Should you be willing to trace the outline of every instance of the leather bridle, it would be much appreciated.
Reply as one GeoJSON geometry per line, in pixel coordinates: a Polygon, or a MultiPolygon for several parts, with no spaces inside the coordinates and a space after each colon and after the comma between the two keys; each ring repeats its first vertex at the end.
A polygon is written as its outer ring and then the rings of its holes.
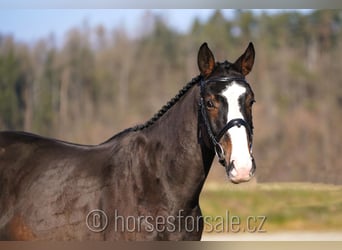
{"type": "Polygon", "coordinates": [[[216,136],[214,134],[212,130],[207,112],[204,98],[205,92],[205,85],[209,82],[221,83],[228,84],[234,81],[243,82],[249,85],[245,78],[239,77],[218,77],[220,78],[215,78],[204,80],[206,79],[201,78],[200,83],[200,104],[199,102],[200,112],[204,123],[209,137],[213,147],[216,155],[220,163],[220,164],[224,166],[228,174],[234,166],[233,164],[227,164],[225,157],[225,153],[219,141],[228,130],[235,126],[239,127],[244,126],[246,129],[248,135],[249,145],[249,149],[253,164],[253,168],[250,174],[254,174],[255,169],[255,165],[254,158],[252,153],[253,135],[253,127],[248,124],[244,119],[239,118],[230,120],[220,131],[216,136]]]}

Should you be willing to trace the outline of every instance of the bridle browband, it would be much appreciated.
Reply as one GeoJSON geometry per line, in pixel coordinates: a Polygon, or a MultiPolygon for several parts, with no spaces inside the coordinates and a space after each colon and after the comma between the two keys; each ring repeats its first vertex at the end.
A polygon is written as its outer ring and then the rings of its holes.
{"type": "Polygon", "coordinates": [[[206,80],[202,77],[200,81],[200,101],[199,106],[202,118],[207,131],[207,133],[214,148],[215,153],[218,158],[220,164],[224,166],[228,174],[233,166],[227,163],[225,157],[225,153],[220,143],[219,142],[223,135],[231,128],[235,126],[239,127],[244,126],[247,131],[249,142],[249,148],[253,163],[253,167],[255,167],[254,158],[252,154],[253,132],[253,128],[243,119],[239,118],[230,120],[220,131],[215,137],[211,127],[206,109],[204,98],[205,89],[205,85],[209,82],[223,83],[228,84],[234,81],[243,82],[249,85],[245,78],[241,77],[223,77],[208,79],[206,80]]]}

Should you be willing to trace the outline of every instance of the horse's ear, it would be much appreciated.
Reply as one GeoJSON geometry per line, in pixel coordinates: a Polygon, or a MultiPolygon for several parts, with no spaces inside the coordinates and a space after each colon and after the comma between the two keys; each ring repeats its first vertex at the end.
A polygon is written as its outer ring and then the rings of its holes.
{"type": "Polygon", "coordinates": [[[202,76],[207,77],[211,74],[215,66],[215,59],[211,51],[208,47],[207,43],[203,43],[200,48],[198,54],[198,66],[202,76]]]}
{"type": "Polygon", "coordinates": [[[251,71],[254,63],[255,56],[255,52],[254,48],[253,43],[250,42],[245,52],[238,58],[234,64],[234,65],[238,71],[242,73],[245,76],[251,71]]]}

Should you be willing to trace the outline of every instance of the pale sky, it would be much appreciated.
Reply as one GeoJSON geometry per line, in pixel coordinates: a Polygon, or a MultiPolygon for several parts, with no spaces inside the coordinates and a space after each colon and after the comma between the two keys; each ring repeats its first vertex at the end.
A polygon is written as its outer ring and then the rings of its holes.
{"type": "MultiPolygon", "coordinates": [[[[11,35],[17,40],[29,43],[35,42],[40,39],[48,37],[52,32],[58,41],[63,41],[63,38],[67,31],[74,27],[81,27],[85,21],[92,28],[100,24],[104,26],[109,30],[116,28],[122,28],[126,29],[128,33],[134,35],[143,24],[142,19],[144,14],[149,11],[155,14],[162,15],[164,19],[170,27],[179,32],[186,32],[191,28],[194,18],[198,18],[203,22],[207,21],[215,10],[209,9],[162,9],[160,10],[128,9],[40,9],[0,9],[0,34],[11,35]]],[[[234,10],[221,10],[226,18],[233,18],[234,14],[234,10]]],[[[265,11],[269,13],[274,13],[285,10],[251,10],[257,13],[265,11]]],[[[298,10],[302,12],[308,12],[311,10],[298,10]]]]}

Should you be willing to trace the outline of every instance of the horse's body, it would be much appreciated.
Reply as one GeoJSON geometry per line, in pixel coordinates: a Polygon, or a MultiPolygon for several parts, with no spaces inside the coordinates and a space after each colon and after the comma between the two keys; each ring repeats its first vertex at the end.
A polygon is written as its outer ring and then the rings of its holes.
{"type": "MultiPolygon", "coordinates": [[[[13,240],[32,240],[36,239],[49,240],[91,239],[102,240],[200,240],[203,228],[203,222],[199,205],[199,196],[216,152],[199,137],[201,116],[199,111],[200,89],[198,85],[194,84],[160,119],[142,129],[128,129],[99,145],[93,146],[78,145],[21,132],[0,132],[0,239],[13,240]],[[87,215],[94,209],[99,209],[105,212],[108,219],[108,225],[100,232],[92,232],[86,222],[87,215]],[[164,224],[153,220],[164,218],[164,224]]],[[[202,128],[202,134],[206,133],[202,128]]]]}
{"type": "Polygon", "coordinates": [[[193,89],[164,116],[152,126],[140,132],[129,132],[121,134],[98,146],[80,146],[24,133],[6,132],[0,134],[0,179],[1,191],[0,202],[1,226],[0,237],[4,239],[55,239],[194,239],[200,239],[200,230],[188,233],[180,228],[171,228],[170,233],[159,234],[155,232],[148,233],[143,228],[138,232],[127,233],[127,229],[131,230],[133,225],[127,225],[126,230],[117,230],[122,233],[112,233],[115,213],[122,216],[178,216],[179,211],[183,210],[182,216],[200,216],[198,201],[200,192],[214,155],[211,154],[207,164],[203,163],[200,143],[193,144],[193,138],[197,138],[197,117],[198,89],[193,89]],[[87,213],[94,209],[100,209],[106,212],[109,219],[109,224],[104,233],[94,233],[87,228],[85,221],[87,213]],[[182,126],[186,132],[181,135],[175,130],[182,126]],[[184,100],[189,98],[193,100],[193,105],[189,106],[184,100]],[[188,114],[174,119],[181,112],[188,114]]]}

